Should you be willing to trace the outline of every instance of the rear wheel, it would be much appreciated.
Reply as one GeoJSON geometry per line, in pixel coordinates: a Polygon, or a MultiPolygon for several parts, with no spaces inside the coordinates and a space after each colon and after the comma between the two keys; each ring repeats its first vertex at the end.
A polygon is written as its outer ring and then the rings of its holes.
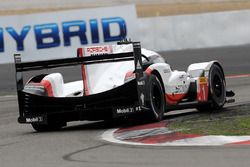
{"type": "Polygon", "coordinates": [[[162,85],[158,78],[154,75],[151,75],[149,79],[149,108],[151,109],[150,112],[150,120],[155,121],[161,121],[163,118],[165,110],[165,101],[164,90],[162,85]]]}
{"type": "Polygon", "coordinates": [[[224,74],[220,67],[216,64],[213,64],[210,70],[209,79],[209,101],[210,99],[212,103],[210,104],[198,106],[197,109],[200,111],[204,111],[219,110],[224,106],[226,99],[226,86],[224,74]]]}

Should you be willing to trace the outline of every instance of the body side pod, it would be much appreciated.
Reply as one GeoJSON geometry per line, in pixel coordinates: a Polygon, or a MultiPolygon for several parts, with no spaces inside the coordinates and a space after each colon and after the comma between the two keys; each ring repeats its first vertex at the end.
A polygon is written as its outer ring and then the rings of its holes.
{"type": "Polygon", "coordinates": [[[165,85],[168,81],[168,79],[171,75],[172,71],[169,65],[170,64],[162,63],[155,63],[157,64],[153,64],[148,67],[145,71],[147,75],[149,75],[153,74],[157,76],[160,80],[164,86],[165,89],[165,85]]]}
{"type": "Polygon", "coordinates": [[[169,65],[170,64],[162,63],[157,63],[150,66],[146,69],[146,72],[149,76],[149,74],[153,74],[157,76],[160,80],[164,88],[165,99],[167,104],[173,105],[178,103],[179,101],[185,97],[188,91],[189,85],[190,84],[187,73],[183,71],[172,71],[169,65]]]}

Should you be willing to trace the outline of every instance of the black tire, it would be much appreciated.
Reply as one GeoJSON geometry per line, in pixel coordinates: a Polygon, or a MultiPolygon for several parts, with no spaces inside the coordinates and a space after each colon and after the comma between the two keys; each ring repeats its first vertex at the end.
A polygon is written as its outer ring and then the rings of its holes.
{"type": "Polygon", "coordinates": [[[63,126],[66,126],[66,123],[50,123],[48,124],[31,124],[34,130],[36,130],[38,132],[43,132],[56,131],[60,130],[63,126]]]}
{"type": "Polygon", "coordinates": [[[165,101],[164,90],[162,85],[158,78],[154,75],[151,75],[149,79],[149,84],[148,88],[149,94],[149,105],[150,111],[149,115],[150,117],[150,121],[155,121],[153,122],[160,121],[163,119],[163,118],[165,110],[165,101]]]}
{"type": "Polygon", "coordinates": [[[210,70],[209,77],[209,101],[210,99],[212,103],[210,104],[202,105],[197,107],[198,110],[201,111],[211,111],[218,110],[222,109],[225,103],[226,99],[226,84],[224,74],[220,67],[216,64],[213,64],[210,70]]]}

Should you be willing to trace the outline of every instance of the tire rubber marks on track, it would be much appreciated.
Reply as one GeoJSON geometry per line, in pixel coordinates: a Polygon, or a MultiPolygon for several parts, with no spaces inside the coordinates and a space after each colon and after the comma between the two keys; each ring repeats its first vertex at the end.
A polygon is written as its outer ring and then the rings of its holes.
{"type": "Polygon", "coordinates": [[[98,148],[106,146],[108,144],[101,144],[99,145],[98,145],[91,147],[86,148],[75,151],[67,154],[62,157],[64,159],[62,160],[77,162],[86,162],[81,160],[75,159],[72,157],[75,155],[86,151],[95,150],[93,149],[98,149],[98,148]]]}

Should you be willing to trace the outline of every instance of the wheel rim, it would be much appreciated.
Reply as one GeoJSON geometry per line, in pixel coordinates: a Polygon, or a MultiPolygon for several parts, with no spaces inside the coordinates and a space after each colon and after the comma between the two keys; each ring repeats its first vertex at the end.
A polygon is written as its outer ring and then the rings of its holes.
{"type": "Polygon", "coordinates": [[[215,75],[213,81],[214,94],[218,97],[221,97],[222,96],[223,88],[223,83],[219,76],[217,75],[215,75]]]}

